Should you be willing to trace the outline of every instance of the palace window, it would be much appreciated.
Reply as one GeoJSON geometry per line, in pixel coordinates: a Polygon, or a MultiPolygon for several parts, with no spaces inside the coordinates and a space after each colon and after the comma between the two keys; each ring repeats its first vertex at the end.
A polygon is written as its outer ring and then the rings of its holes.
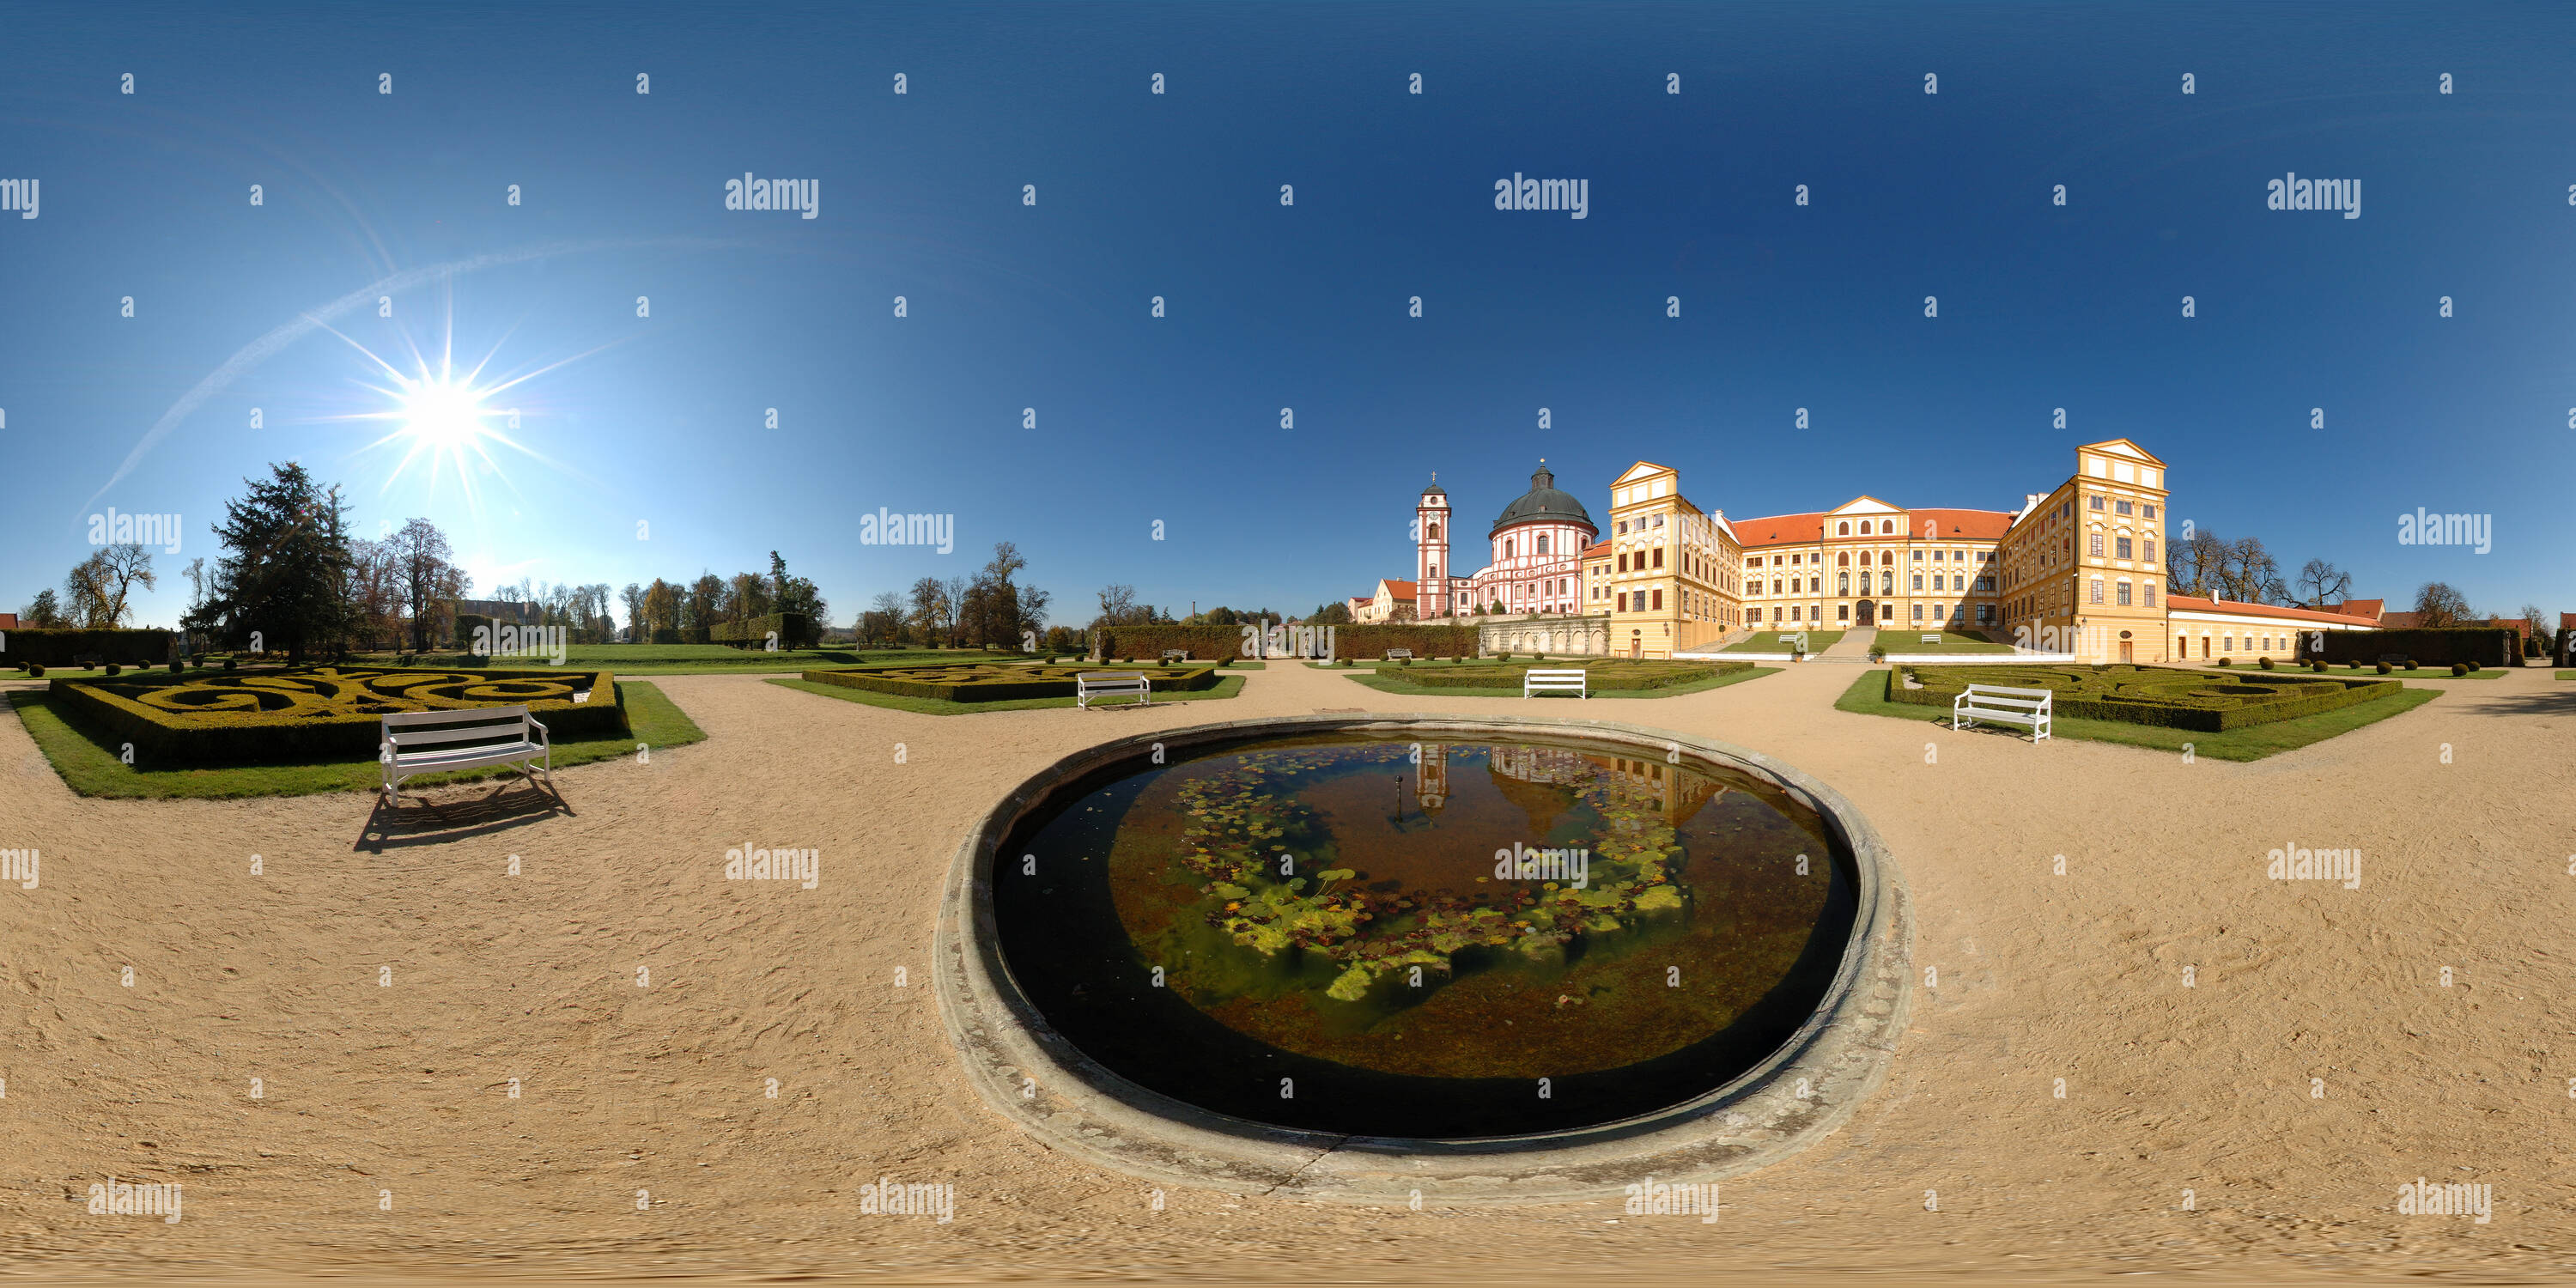
{"type": "Polygon", "coordinates": [[[1979,605],[1978,620],[1981,625],[1991,625],[1995,622],[1994,606],[1990,604],[1979,605]]]}
{"type": "Polygon", "coordinates": [[[2142,603],[2146,606],[2154,606],[2156,602],[2155,582],[2142,582],[2141,586],[2142,594],[2142,603]]]}
{"type": "Polygon", "coordinates": [[[1616,610],[1623,613],[1627,611],[1627,601],[1628,597],[1626,592],[1618,592],[1616,599],[1616,610]]]}
{"type": "Polygon", "coordinates": [[[1514,557],[1514,548],[1515,544],[1513,539],[1505,539],[1503,552],[1504,558],[1509,558],[1514,557]]]}
{"type": "Polygon", "coordinates": [[[2223,651],[2233,653],[2233,638],[2231,634],[2222,638],[2221,647],[2223,651]]]}
{"type": "Polygon", "coordinates": [[[1777,623],[1781,621],[1783,616],[1781,608],[1774,606],[1771,610],[1771,621],[1777,623]]]}
{"type": "Polygon", "coordinates": [[[1919,622],[1923,620],[1924,616],[1924,606],[1919,603],[1912,606],[1912,616],[1915,621],[1919,622]]]}
{"type": "Polygon", "coordinates": [[[2132,583],[2126,580],[2120,580],[2116,586],[2116,603],[2121,606],[2129,606],[2132,601],[2132,583]]]}
{"type": "Polygon", "coordinates": [[[1801,615],[1802,611],[1801,607],[1793,606],[1789,610],[1789,620],[1794,623],[1802,620],[1801,615]]]}
{"type": "Polygon", "coordinates": [[[1660,611],[1662,607],[1662,594],[1660,589],[1655,589],[1652,593],[1652,599],[1651,608],[1660,611]]]}
{"type": "Polygon", "coordinates": [[[1771,583],[1771,594],[1776,595],[1782,593],[1782,582],[1778,579],[1774,579],[1771,583]]]}
{"type": "Polygon", "coordinates": [[[1850,577],[1848,573],[1839,574],[1838,594],[1848,595],[1850,591],[1850,577]]]}
{"type": "Polygon", "coordinates": [[[2131,537],[2122,536],[2115,539],[2115,545],[2116,557],[2123,560],[2133,559],[2133,542],[2131,537]]]}
{"type": "Polygon", "coordinates": [[[1841,565],[1846,567],[1850,565],[1851,559],[1850,552],[1841,552],[1838,558],[1841,565]]]}
{"type": "Polygon", "coordinates": [[[2157,517],[2156,505],[2151,504],[2147,504],[2142,507],[2142,517],[2151,520],[2157,517]]]}
{"type": "Polygon", "coordinates": [[[1880,577],[1880,590],[1881,594],[1893,593],[1893,572],[1882,570],[1880,577]]]}
{"type": "Polygon", "coordinates": [[[2118,515],[2130,515],[2133,510],[2132,502],[2126,499],[2120,499],[2115,502],[2114,513],[2118,515]]]}
{"type": "Polygon", "coordinates": [[[2104,603],[2104,583],[2102,578],[2093,578],[2090,582],[2090,603],[2099,604],[2104,603]]]}
{"type": "Polygon", "coordinates": [[[2093,495],[2088,498],[2088,508],[2093,511],[2102,511],[2105,507],[2104,503],[2105,498],[2099,495],[2093,495]]]}
{"type": "Polygon", "coordinates": [[[1664,549],[1659,546],[1654,548],[1652,566],[1659,569],[1664,566],[1664,549]]]}
{"type": "Polygon", "coordinates": [[[1981,576],[1976,579],[1975,589],[1980,592],[1992,593],[1995,588],[1995,578],[1991,576],[1981,576]]]}
{"type": "Polygon", "coordinates": [[[2088,554],[2093,557],[2100,557],[2104,555],[2104,535],[2098,531],[2089,533],[2088,554]]]}
{"type": "Polygon", "coordinates": [[[1838,530],[1837,535],[1849,536],[1851,532],[1850,523],[1846,522],[1838,524],[1838,530]]]}
{"type": "Polygon", "coordinates": [[[1541,555],[1549,554],[1549,538],[1543,535],[1536,538],[1535,553],[1541,555]]]}
{"type": "Polygon", "coordinates": [[[1850,621],[1850,604],[1838,605],[1838,611],[1837,616],[1839,621],[1850,621]]]}
{"type": "MultiPolygon", "coordinates": [[[[1920,591],[1923,587],[1923,576],[1920,574],[1915,574],[1912,579],[1912,589],[1920,591]]],[[[1936,577],[1936,583],[1935,588],[1938,589],[1938,580],[1936,577]]]]}
{"type": "Polygon", "coordinates": [[[1427,525],[1426,529],[1427,539],[1435,541],[1440,540],[1440,525],[1435,521],[1427,525]]]}
{"type": "Polygon", "coordinates": [[[1619,572],[1624,574],[1628,569],[1628,562],[1629,556],[1627,552],[1620,552],[1617,556],[1617,565],[1619,572]]]}
{"type": "Polygon", "coordinates": [[[1821,577],[1810,577],[1808,580],[1808,588],[1810,593],[1820,593],[1821,585],[1821,577]]]}

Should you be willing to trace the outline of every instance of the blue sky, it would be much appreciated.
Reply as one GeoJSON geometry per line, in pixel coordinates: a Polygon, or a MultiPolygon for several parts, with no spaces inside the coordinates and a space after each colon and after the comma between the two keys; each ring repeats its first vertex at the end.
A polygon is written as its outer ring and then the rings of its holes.
{"type": "Polygon", "coordinates": [[[2176,518],[2351,569],[2357,595],[2402,599],[2439,577],[2488,611],[2576,609],[2561,513],[2576,457],[2576,149],[2576,14],[2473,6],[1298,6],[161,8],[0,7],[0,177],[41,181],[39,218],[0,215],[0,604],[14,609],[84,556],[91,513],[182,513],[188,534],[139,620],[174,622],[187,558],[218,553],[208,528],[245,477],[291,457],[344,487],[362,532],[424,514],[448,530],[482,591],[516,578],[616,584],[763,568],[774,547],[848,618],[878,591],[972,571],[998,539],[1017,542],[1069,621],[1110,581],[1153,603],[1308,608],[1409,572],[1413,490],[1435,470],[1476,534],[1544,458],[1599,516],[1611,477],[1639,457],[1677,466],[1694,501],[1742,516],[1831,506],[1862,492],[1909,505],[2010,508],[2070,473],[2074,443],[2126,435],[2170,462],[2176,518]],[[504,375],[558,365],[495,400],[522,416],[476,494],[370,444],[400,422],[334,419],[390,410],[360,349],[318,329],[247,365],[116,477],[156,423],[247,345],[382,277],[479,260],[331,320],[350,341],[391,357],[440,342],[504,375]],[[953,554],[859,545],[857,516],[876,507],[957,515],[953,554]],[[2398,545],[2396,515],[2418,508],[2493,514],[2493,552],[2398,545]],[[1588,180],[1589,217],[1493,209],[1493,182],[1514,173],[1588,180]],[[2362,217],[2265,209],[2265,181],[2289,173],[2362,182],[2362,217]],[[726,178],[817,179],[819,217],[723,209],[726,178]]]}

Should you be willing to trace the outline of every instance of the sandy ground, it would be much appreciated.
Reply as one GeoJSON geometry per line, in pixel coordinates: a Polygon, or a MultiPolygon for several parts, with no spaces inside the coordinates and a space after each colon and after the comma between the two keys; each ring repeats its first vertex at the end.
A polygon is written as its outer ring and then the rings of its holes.
{"type": "Polygon", "coordinates": [[[1858,667],[1818,663],[1681,699],[1590,702],[1588,714],[1702,734],[1781,756],[1842,789],[1883,831],[1914,892],[1920,965],[1937,968],[1886,1085],[1841,1134],[1786,1163],[1725,1184],[1723,1220],[1623,1217],[1616,1193],[1588,1206],[1412,1213],[1178,1190],[1155,1212],[1146,1185],[1056,1156],[983,1109],[952,1065],[925,976],[938,892],[952,846],[1000,790],[1071,747],[1148,726],[1326,709],[1528,711],[1518,700],[1382,696],[1339,675],[1273,663],[1234,701],[1127,712],[1060,710],[943,718],[888,711],[726,676],[657,680],[712,736],[698,746],[562,772],[566,815],[513,788],[433,832],[361,849],[371,801],[356,795],[229,803],[80,801],[49,772],[14,719],[0,719],[0,847],[41,850],[39,888],[0,887],[0,1274],[845,1275],[916,1279],[1180,1278],[1320,1281],[1779,1280],[1828,1271],[2032,1278],[2165,1271],[2216,1279],[2444,1274],[2487,1281],[2576,1275],[2569,1144],[2575,1141],[2576,688],[2538,667],[2450,689],[2416,712],[2250,766],[2075,741],[2047,744],[1832,711],[1858,667]],[[724,850],[745,844],[821,850],[819,888],[723,881],[724,850]],[[111,1177],[184,1183],[184,1220],[87,1214],[87,1186],[111,1177]],[[955,1185],[955,1221],[859,1215],[858,1187],[880,1177],[955,1185]],[[2286,844],[2362,850],[2361,886],[2267,881],[2265,851],[2286,844]],[[2397,1186],[2419,1178],[2492,1184],[2493,1220],[2397,1214],[2397,1186]]]}

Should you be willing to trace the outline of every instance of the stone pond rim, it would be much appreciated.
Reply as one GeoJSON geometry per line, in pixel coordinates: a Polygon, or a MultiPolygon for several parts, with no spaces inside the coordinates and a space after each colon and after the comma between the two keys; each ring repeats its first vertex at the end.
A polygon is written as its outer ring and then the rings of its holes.
{"type": "Polygon", "coordinates": [[[1148,731],[1065,755],[1012,788],[979,822],[953,854],[934,940],[934,987],[944,1025],[971,1084],[989,1107],[1052,1148],[1154,1184],[1371,1204],[1474,1204],[1558,1202],[1618,1196],[1625,1184],[1723,1179],[1785,1159],[1837,1130],[1883,1079],[1910,1004],[1912,919],[1905,883],[1875,830],[1841,794],[1790,765],[1753,751],[1680,733],[1609,721],[1509,716],[1368,714],[1271,717],[1148,731]],[[1628,1120],[1525,1136],[1437,1140],[1339,1135],[1250,1124],[1138,1086],[1091,1060],[1061,1036],[1015,986],[1003,960],[989,892],[990,863],[1015,825],[1059,787],[1129,757],[1252,739],[1320,733],[1411,734],[1451,738],[1572,737],[1659,758],[1673,752],[1771,781],[1817,812],[1851,855],[1856,880],[1853,922],[1835,978],[1807,1021],[1767,1059],[1730,1082],[1684,1103],[1628,1120]]]}

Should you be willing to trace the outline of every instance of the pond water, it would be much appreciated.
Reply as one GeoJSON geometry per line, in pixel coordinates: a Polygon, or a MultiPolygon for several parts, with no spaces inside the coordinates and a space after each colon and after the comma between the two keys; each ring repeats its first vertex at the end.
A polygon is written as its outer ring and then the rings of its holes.
{"type": "Polygon", "coordinates": [[[1020,991],[1082,1052],[1135,1083],[1208,1109],[1261,1123],[1327,1132],[1429,1139],[1518,1135],[1619,1121],[1694,1099],[1761,1062],[1803,1023],[1828,989],[1852,926],[1853,867],[1817,814],[1766,782],[1724,767],[1569,739],[1489,743],[1335,734],[1195,748],[1160,766],[1140,762],[1063,785],[1006,840],[989,879],[1003,956],[1020,991]]]}

